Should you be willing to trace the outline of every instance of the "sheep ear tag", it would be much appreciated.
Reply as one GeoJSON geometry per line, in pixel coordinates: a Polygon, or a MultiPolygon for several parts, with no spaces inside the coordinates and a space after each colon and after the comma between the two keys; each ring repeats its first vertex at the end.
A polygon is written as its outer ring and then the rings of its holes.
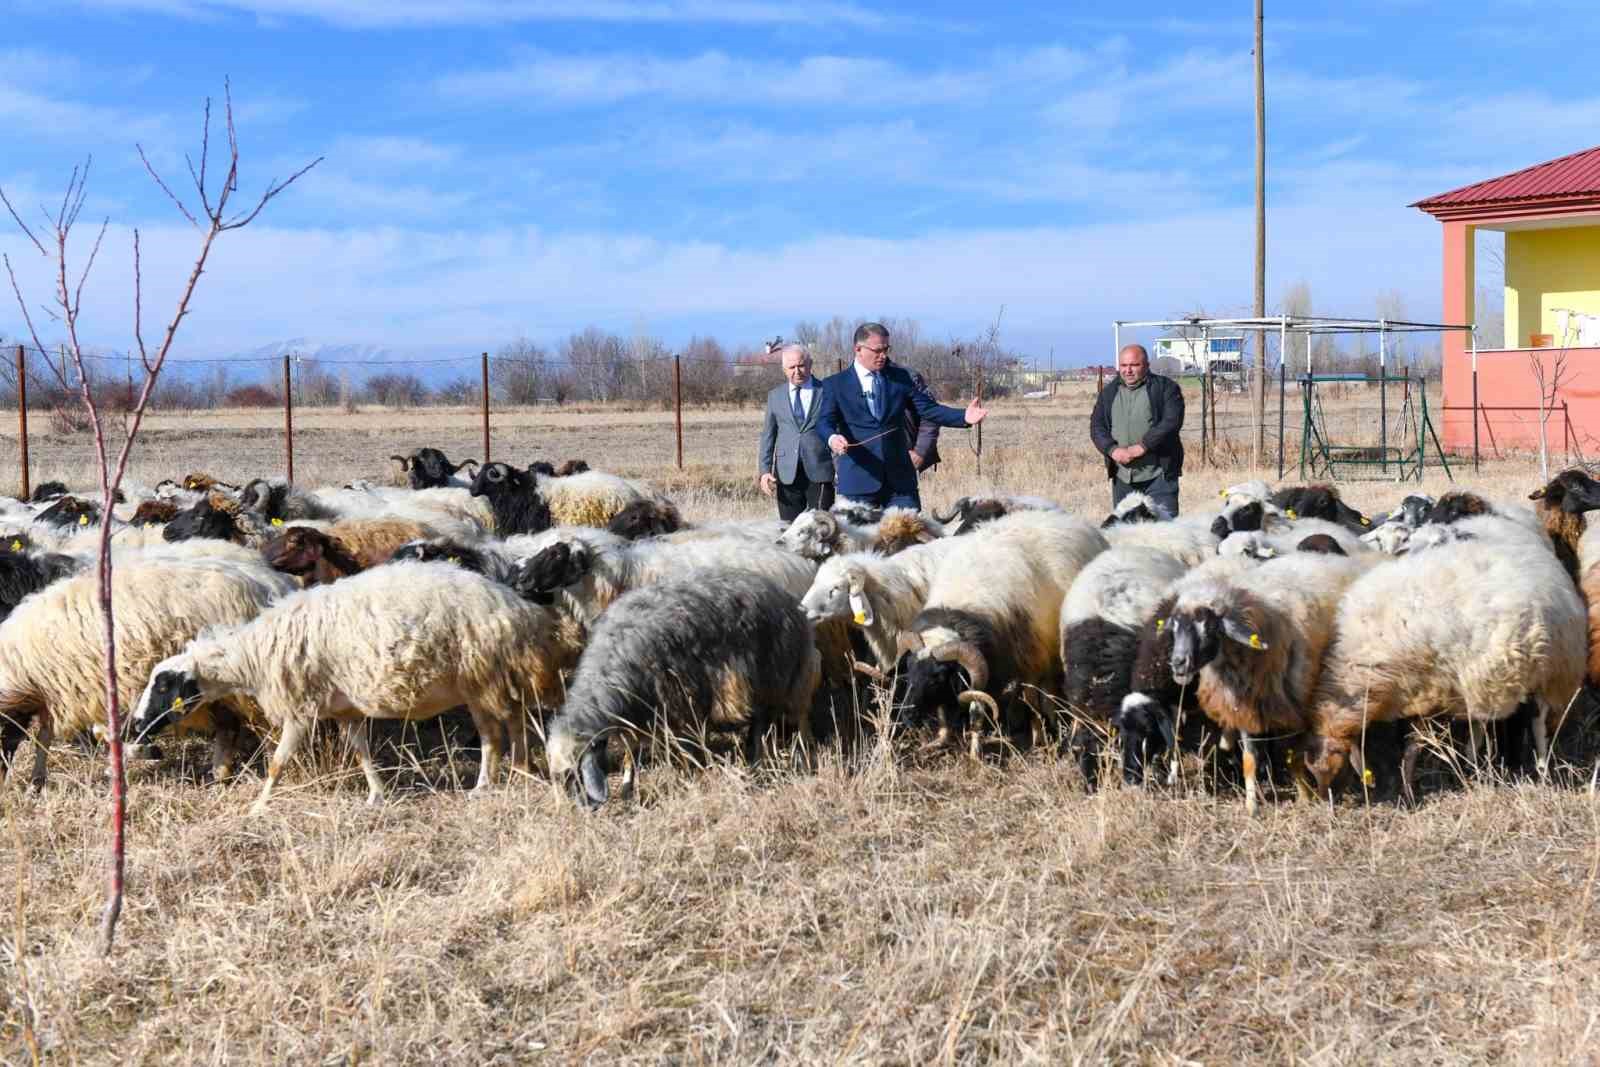
{"type": "Polygon", "coordinates": [[[14,552],[19,552],[24,548],[20,539],[12,540],[10,548],[14,552]]]}
{"type": "Polygon", "coordinates": [[[1224,632],[1231,640],[1257,651],[1266,651],[1271,647],[1261,640],[1260,634],[1249,629],[1234,619],[1224,617],[1222,621],[1224,632]]]}
{"type": "Polygon", "coordinates": [[[849,603],[852,613],[853,621],[858,625],[864,626],[871,625],[874,620],[870,605],[862,592],[852,591],[849,596],[849,603]]]}
{"type": "Polygon", "coordinates": [[[284,520],[280,518],[274,518],[270,520],[270,525],[274,527],[282,527],[284,524],[284,520]]]}
{"type": "Polygon", "coordinates": [[[87,514],[79,516],[78,525],[83,526],[87,526],[89,523],[89,518],[87,514]]]}

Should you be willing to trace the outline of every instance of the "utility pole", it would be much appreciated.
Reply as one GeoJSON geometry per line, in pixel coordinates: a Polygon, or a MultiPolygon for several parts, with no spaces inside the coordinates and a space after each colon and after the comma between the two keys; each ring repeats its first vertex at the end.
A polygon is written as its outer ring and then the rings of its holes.
{"type": "MultiPolygon", "coordinates": [[[[1259,319],[1265,316],[1266,266],[1265,168],[1266,126],[1264,84],[1264,0],[1255,0],[1254,44],[1256,124],[1255,189],[1256,218],[1255,234],[1254,317],[1259,319]]],[[[1254,416],[1254,466],[1260,470],[1265,452],[1266,362],[1266,331],[1256,330],[1257,365],[1255,377],[1254,416]]]]}

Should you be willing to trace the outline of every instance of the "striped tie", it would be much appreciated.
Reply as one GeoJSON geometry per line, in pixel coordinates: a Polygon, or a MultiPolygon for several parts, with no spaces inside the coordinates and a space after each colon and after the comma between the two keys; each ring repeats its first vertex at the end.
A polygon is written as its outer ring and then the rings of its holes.
{"type": "Polygon", "coordinates": [[[879,374],[875,372],[870,372],[868,378],[871,390],[867,398],[870,412],[875,419],[882,419],[881,409],[880,388],[881,382],[879,374]]]}
{"type": "Polygon", "coordinates": [[[801,401],[801,392],[799,387],[795,387],[793,391],[793,414],[797,425],[803,425],[806,417],[804,408],[801,401]]]}

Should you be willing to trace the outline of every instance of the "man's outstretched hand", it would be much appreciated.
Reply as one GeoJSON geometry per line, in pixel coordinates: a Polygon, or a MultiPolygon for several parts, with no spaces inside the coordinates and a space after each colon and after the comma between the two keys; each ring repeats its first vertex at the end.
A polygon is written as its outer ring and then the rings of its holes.
{"type": "Polygon", "coordinates": [[[986,417],[988,413],[987,409],[982,406],[980,401],[976,399],[967,407],[965,414],[965,421],[970,426],[976,425],[982,421],[986,417]]]}

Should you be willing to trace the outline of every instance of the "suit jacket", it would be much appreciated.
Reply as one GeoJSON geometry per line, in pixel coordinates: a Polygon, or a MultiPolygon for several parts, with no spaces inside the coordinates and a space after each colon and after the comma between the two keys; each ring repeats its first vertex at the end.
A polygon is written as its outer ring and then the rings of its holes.
{"type": "Polygon", "coordinates": [[[821,381],[813,377],[811,384],[811,402],[805,422],[797,426],[790,400],[790,385],[786,382],[773,388],[768,395],[760,446],[760,473],[774,473],[781,484],[793,484],[797,479],[797,471],[803,467],[809,482],[830,484],[835,477],[833,458],[825,442],[819,440],[813,431],[822,405],[823,389],[821,381]]]}
{"type": "MultiPolygon", "coordinates": [[[[930,420],[922,420],[915,405],[909,405],[905,410],[907,440],[913,442],[910,449],[922,457],[921,465],[916,467],[919,473],[935,467],[939,462],[938,442],[940,426],[930,420]]],[[[914,370],[909,370],[913,383],[931,399],[937,401],[936,397],[921,374],[914,370]]]]}
{"type": "MultiPolygon", "coordinates": [[[[1163,476],[1170,480],[1181,477],[1184,455],[1181,433],[1185,412],[1184,400],[1181,387],[1171,378],[1150,373],[1144,386],[1149,392],[1152,426],[1141,442],[1149,453],[1156,458],[1163,476]]],[[[1117,466],[1108,453],[1119,444],[1112,435],[1110,414],[1113,402],[1122,384],[1120,378],[1114,378],[1101,391],[1091,412],[1090,427],[1091,438],[1095,446],[1105,457],[1108,477],[1115,477],[1117,466]]]]}
{"type": "Polygon", "coordinates": [[[879,418],[874,418],[867,406],[854,363],[824,380],[823,404],[816,421],[815,435],[825,443],[832,434],[840,434],[853,444],[837,461],[836,491],[843,496],[869,496],[883,490],[911,494],[917,490],[917,476],[910,462],[905,416],[908,406],[914,408],[924,423],[964,429],[967,425],[962,410],[937,404],[923,389],[919,389],[906,369],[887,365],[880,374],[881,401],[879,418]]]}

